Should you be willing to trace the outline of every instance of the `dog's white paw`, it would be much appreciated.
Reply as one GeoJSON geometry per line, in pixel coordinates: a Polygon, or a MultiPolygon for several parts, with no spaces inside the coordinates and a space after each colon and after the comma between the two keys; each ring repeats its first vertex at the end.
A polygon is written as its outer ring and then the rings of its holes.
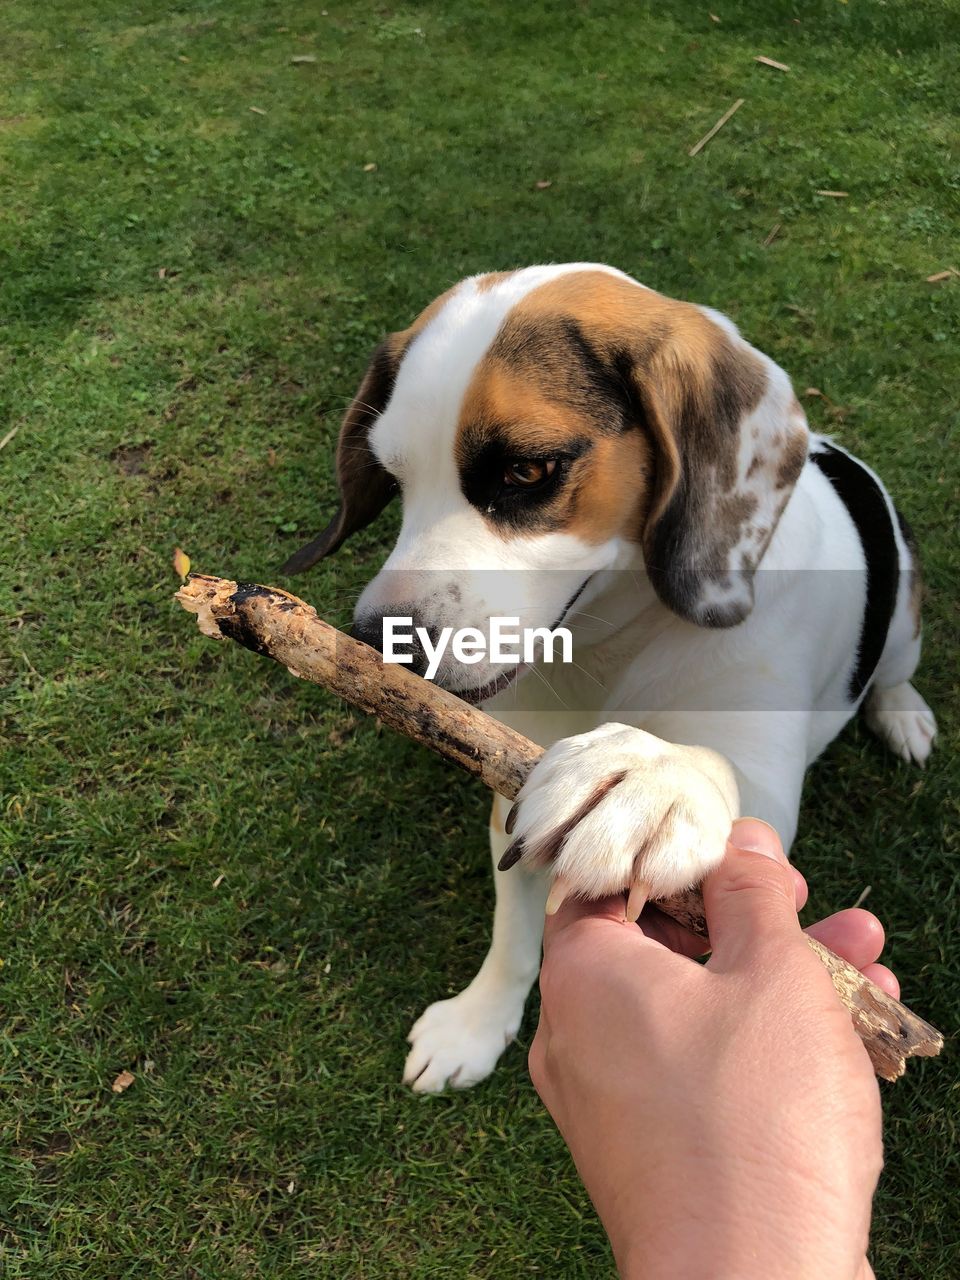
{"type": "Polygon", "coordinates": [[[722,859],[730,829],[738,809],[738,793],[732,769],[722,757],[707,748],[676,746],[634,727],[611,723],[585,734],[561,740],[547,751],[523,787],[506,825],[516,838],[499,865],[504,869],[521,860],[531,867],[552,867],[556,878],[547,911],[568,894],[592,899],[636,888],[639,899],[671,896],[695,884],[722,859]]]}
{"type": "Polygon", "coordinates": [[[890,689],[873,689],[868,698],[865,710],[868,726],[904,761],[923,765],[929,756],[937,733],[937,725],[933,714],[921,695],[907,681],[890,689]]]}
{"type": "Polygon", "coordinates": [[[404,1066],[403,1081],[420,1093],[439,1092],[446,1087],[465,1088],[477,1083],[490,1074],[503,1051],[515,1037],[520,1026],[527,988],[479,988],[475,985],[467,988],[456,996],[430,1005],[413,1026],[408,1036],[411,1047],[404,1066]]]}

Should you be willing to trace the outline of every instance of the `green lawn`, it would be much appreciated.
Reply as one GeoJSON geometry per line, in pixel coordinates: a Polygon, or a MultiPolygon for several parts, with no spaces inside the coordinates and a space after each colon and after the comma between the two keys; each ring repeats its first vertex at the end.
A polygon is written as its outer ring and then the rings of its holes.
{"type": "MultiPolygon", "coordinates": [[[[0,439],[4,525],[0,609],[5,643],[0,756],[0,1125],[0,1262],[5,1279],[311,1277],[606,1277],[612,1270],[604,1237],[524,1070],[532,1016],[495,1077],[471,1092],[419,1100],[398,1085],[407,1026],[427,1002],[459,988],[483,956],[489,919],[484,796],[478,786],[249,653],[210,644],[171,601],[175,543],[203,570],[262,580],[327,517],[333,498],[331,441],[371,346],[463,274],[547,260],[605,259],[666,292],[722,308],[792,374],[812,417],[883,472],[920,537],[927,565],[926,655],[917,683],[941,719],[941,746],[925,773],[898,764],[855,725],[812,772],[796,856],[813,885],[809,918],[851,903],[868,884],[908,1001],[950,1034],[958,1026],[957,576],[959,278],[931,285],[926,276],[959,263],[960,169],[956,3],[830,0],[799,7],[745,0],[659,5],[591,0],[427,4],[250,0],[6,0],[0,11],[1,237],[0,439]],[[738,96],[747,103],[697,158],[687,150],[738,96]],[[788,74],[756,64],[756,53],[789,63],[788,74]],[[137,1078],[121,1095],[110,1084],[126,1068],[137,1078]]],[[[873,1255],[880,1280],[952,1280],[960,1271],[957,1050],[886,1087],[888,1163],[877,1205],[873,1255]]],[[[395,512],[295,587],[341,623],[390,541],[395,512]]]]}

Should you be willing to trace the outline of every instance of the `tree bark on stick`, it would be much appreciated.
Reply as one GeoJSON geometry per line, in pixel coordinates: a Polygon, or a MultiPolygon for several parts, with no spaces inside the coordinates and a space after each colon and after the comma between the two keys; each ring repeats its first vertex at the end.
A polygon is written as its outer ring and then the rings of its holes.
{"type": "MultiPolygon", "coordinates": [[[[202,633],[217,639],[228,638],[287,667],[292,674],[322,686],[401,733],[433,749],[478,778],[492,790],[512,801],[543,752],[539,746],[452,694],[395,664],[384,664],[379,653],[321,620],[310,605],[280,589],[192,573],[175,597],[186,610],[195,614],[202,633]]],[[[939,1032],[813,938],[806,939],[824,963],[879,1076],[892,1081],[903,1075],[909,1057],[938,1055],[944,1042],[939,1032]]],[[[656,904],[658,908],[706,940],[707,936],[702,900],[696,889],[656,904]]]]}

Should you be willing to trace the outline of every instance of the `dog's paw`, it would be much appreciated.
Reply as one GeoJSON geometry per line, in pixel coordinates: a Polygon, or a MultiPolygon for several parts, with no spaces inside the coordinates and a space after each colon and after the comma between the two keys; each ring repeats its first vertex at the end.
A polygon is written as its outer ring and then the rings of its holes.
{"type": "Polygon", "coordinates": [[[911,684],[905,682],[890,689],[873,689],[867,699],[865,710],[868,726],[905,762],[923,765],[929,756],[937,733],[937,725],[934,715],[924,700],[911,684]]]}
{"type": "Polygon", "coordinates": [[[567,894],[592,899],[634,889],[630,904],[668,896],[693,886],[722,859],[730,829],[738,808],[738,796],[732,768],[720,755],[705,748],[673,745],[639,729],[619,724],[608,724],[588,733],[561,740],[547,751],[523,787],[506,825],[516,838],[500,862],[503,869],[520,860],[530,867],[552,867],[556,877],[547,908],[549,913],[567,894]]]}
{"type": "Polygon", "coordinates": [[[430,1005],[412,1027],[407,1039],[411,1044],[403,1072],[403,1082],[410,1085],[415,1092],[432,1093],[441,1091],[446,1087],[465,1088],[477,1083],[490,1074],[504,1050],[516,1036],[522,1017],[527,988],[484,990],[472,985],[454,997],[430,1005]]]}

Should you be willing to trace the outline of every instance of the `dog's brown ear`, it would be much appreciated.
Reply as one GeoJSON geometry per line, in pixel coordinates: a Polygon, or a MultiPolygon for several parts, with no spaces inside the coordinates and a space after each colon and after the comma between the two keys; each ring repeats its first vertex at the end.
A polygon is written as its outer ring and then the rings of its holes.
{"type": "Polygon", "coordinates": [[[633,385],[656,450],[655,482],[645,514],[642,542],[647,572],[660,599],[681,618],[706,627],[730,627],[742,621],[753,607],[755,572],[806,459],[808,439],[806,419],[785,373],[707,312],[680,304],[684,310],[665,336],[634,363],[633,385]]]}
{"type": "Polygon", "coordinates": [[[367,526],[383,511],[398,490],[395,480],[381,465],[369,447],[369,430],[389,401],[397,373],[398,361],[389,338],[374,351],[362,381],[344,417],[338,438],[336,470],[340,499],[339,509],[323,532],[291,556],[281,568],[281,573],[292,574],[306,570],[326,556],[336,551],[351,534],[367,526]]]}

